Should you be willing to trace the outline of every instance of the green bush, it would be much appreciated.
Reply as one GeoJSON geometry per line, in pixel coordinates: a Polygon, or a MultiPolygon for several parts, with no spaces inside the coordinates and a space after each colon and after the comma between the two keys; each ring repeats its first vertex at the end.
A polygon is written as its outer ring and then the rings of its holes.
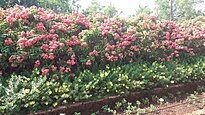
{"type": "Polygon", "coordinates": [[[112,68],[111,69],[108,65],[104,70],[100,70],[94,73],[89,70],[85,70],[80,72],[79,76],[75,77],[73,81],[67,80],[62,81],[51,79],[53,80],[48,80],[46,76],[36,76],[40,72],[36,69],[32,74],[32,77],[28,77],[13,75],[0,87],[1,94],[0,95],[0,108],[1,114],[9,113],[10,114],[18,112],[23,112],[21,113],[36,111],[40,109],[45,109],[52,108],[57,106],[66,104],[70,102],[73,102],[91,99],[98,99],[108,95],[112,95],[125,94],[134,91],[139,91],[152,89],[158,87],[169,87],[169,85],[177,84],[182,83],[187,83],[203,79],[205,78],[205,57],[197,57],[199,58],[194,58],[188,62],[184,59],[176,61],[172,60],[169,62],[150,62],[139,61],[139,63],[135,63],[129,64],[123,66],[112,68]]]}

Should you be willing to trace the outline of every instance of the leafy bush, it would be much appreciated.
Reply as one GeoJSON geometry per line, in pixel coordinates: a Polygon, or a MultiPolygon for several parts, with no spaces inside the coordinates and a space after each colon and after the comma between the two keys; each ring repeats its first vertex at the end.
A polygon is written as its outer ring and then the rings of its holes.
{"type": "Polygon", "coordinates": [[[7,113],[23,112],[21,113],[36,111],[42,109],[50,108],[76,101],[80,101],[90,99],[96,99],[101,98],[107,95],[112,95],[123,94],[134,91],[139,91],[156,88],[157,87],[167,87],[172,84],[185,83],[191,82],[196,80],[200,80],[205,78],[205,58],[203,57],[193,58],[192,63],[190,63],[183,59],[177,61],[163,62],[157,62],[151,63],[143,61],[139,63],[128,64],[123,66],[112,68],[111,69],[108,65],[104,70],[100,70],[95,73],[89,70],[85,70],[80,72],[79,76],[75,77],[72,82],[68,80],[60,81],[52,79],[53,80],[48,80],[46,76],[35,77],[38,73],[37,69],[32,72],[32,78],[28,77],[13,75],[7,80],[5,84],[0,87],[1,94],[0,95],[0,110],[2,114],[7,113]]]}
{"type": "Polygon", "coordinates": [[[17,6],[4,10],[0,10],[0,59],[0,76],[9,76],[14,73],[21,75],[29,76],[35,68],[39,68],[41,76],[47,75],[50,79],[58,77],[59,79],[64,78],[69,78],[78,74],[82,71],[86,69],[94,71],[104,68],[108,65],[110,66],[121,65],[138,61],[140,59],[148,61],[154,61],[158,60],[163,61],[170,61],[171,59],[184,58],[189,58],[198,55],[204,55],[203,51],[205,42],[204,32],[205,32],[203,28],[194,24],[190,25],[182,25],[167,21],[160,21],[156,19],[156,17],[139,16],[134,19],[114,19],[97,14],[86,17],[76,12],[69,15],[63,14],[57,14],[50,10],[45,10],[41,8],[33,7],[25,8],[21,6],[17,6]]]}
{"type": "Polygon", "coordinates": [[[25,112],[36,111],[40,109],[43,109],[43,107],[50,106],[56,107],[57,105],[65,103],[70,99],[70,95],[69,95],[71,83],[65,81],[62,85],[54,80],[50,81],[47,81],[47,78],[42,76],[30,78],[22,76],[12,75],[10,79],[7,81],[7,85],[3,87],[1,87],[1,92],[2,90],[0,97],[1,104],[0,105],[0,113],[3,114],[7,113],[10,114],[20,113],[20,112],[25,114],[25,112]]]}

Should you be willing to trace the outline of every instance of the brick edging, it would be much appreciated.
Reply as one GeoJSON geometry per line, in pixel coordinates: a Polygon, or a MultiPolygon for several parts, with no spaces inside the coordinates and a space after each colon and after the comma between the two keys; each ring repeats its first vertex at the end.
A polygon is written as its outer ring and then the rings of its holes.
{"type": "Polygon", "coordinates": [[[129,101],[136,102],[136,100],[140,100],[143,98],[151,98],[151,96],[155,95],[159,97],[161,97],[168,94],[169,93],[176,94],[177,91],[184,92],[190,93],[196,90],[198,85],[199,86],[205,85],[205,80],[201,80],[199,81],[195,81],[191,83],[182,84],[174,85],[170,86],[166,88],[155,88],[151,90],[149,90],[138,92],[129,92],[131,93],[115,96],[111,96],[107,97],[97,100],[93,100],[82,102],[78,102],[71,104],[67,106],[60,106],[56,108],[49,110],[45,111],[41,111],[34,113],[37,115],[58,115],[61,113],[63,113],[67,115],[72,115],[76,112],[81,112],[82,115],[88,115],[101,109],[102,106],[105,105],[113,106],[115,103],[123,99],[124,98],[129,101]]]}

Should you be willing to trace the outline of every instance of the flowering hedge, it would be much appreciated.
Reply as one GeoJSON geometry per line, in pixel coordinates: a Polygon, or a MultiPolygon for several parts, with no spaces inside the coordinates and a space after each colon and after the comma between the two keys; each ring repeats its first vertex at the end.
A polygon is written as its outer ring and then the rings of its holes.
{"type": "Polygon", "coordinates": [[[87,17],[77,12],[73,12],[72,14],[57,14],[50,10],[45,10],[34,6],[29,8],[25,8],[22,6],[16,6],[5,10],[1,9],[0,10],[0,76],[9,76],[13,73],[24,75],[30,75],[34,69],[40,70],[36,74],[46,75],[59,79],[69,76],[72,79],[81,71],[85,69],[95,70],[106,66],[107,64],[112,65],[119,65],[129,63],[140,60],[153,61],[159,60],[160,61],[169,61],[172,59],[183,58],[187,58],[198,55],[204,55],[203,49],[205,49],[205,28],[198,26],[194,23],[187,25],[181,25],[174,22],[157,20],[156,17],[139,16],[133,19],[118,19],[120,18],[113,19],[97,14],[92,14],[87,17]]]}

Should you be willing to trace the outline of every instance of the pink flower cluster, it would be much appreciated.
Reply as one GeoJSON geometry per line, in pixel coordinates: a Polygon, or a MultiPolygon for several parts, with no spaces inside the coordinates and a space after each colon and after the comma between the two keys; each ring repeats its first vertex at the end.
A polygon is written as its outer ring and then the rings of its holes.
{"type": "Polygon", "coordinates": [[[8,45],[12,45],[13,42],[11,38],[7,38],[9,39],[5,40],[5,44],[8,45]]]}
{"type": "MultiPolygon", "coordinates": [[[[1,39],[0,42],[4,43],[5,48],[10,48],[7,54],[0,53],[0,60],[8,60],[0,63],[9,63],[11,67],[18,67],[22,72],[25,69],[31,69],[35,68],[39,69],[42,75],[55,75],[56,79],[59,79],[59,77],[69,75],[73,78],[75,75],[76,68],[90,68],[94,67],[94,64],[102,64],[100,65],[116,62],[120,62],[131,63],[138,60],[138,58],[145,57],[150,57],[156,60],[169,61],[173,58],[185,58],[187,55],[192,56],[200,55],[200,51],[205,47],[205,29],[194,24],[187,25],[176,24],[175,22],[165,21],[158,21],[155,16],[150,17],[142,16],[143,17],[130,20],[126,19],[118,19],[110,18],[97,14],[86,17],[78,12],[74,12],[70,15],[64,14],[57,14],[50,10],[45,10],[42,8],[33,7],[27,8],[21,6],[17,6],[2,11],[0,14],[0,20],[3,20],[8,28],[2,31],[5,33],[16,33],[15,37],[9,36],[5,39],[1,39]],[[16,25],[28,28],[27,30],[16,27],[16,25]],[[32,64],[33,68],[22,68],[27,66],[32,64]],[[30,19],[33,15],[34,19],[30,19]]],[[[0,76],[3,75],[1,66],[0,71],[0,76]]]]}

